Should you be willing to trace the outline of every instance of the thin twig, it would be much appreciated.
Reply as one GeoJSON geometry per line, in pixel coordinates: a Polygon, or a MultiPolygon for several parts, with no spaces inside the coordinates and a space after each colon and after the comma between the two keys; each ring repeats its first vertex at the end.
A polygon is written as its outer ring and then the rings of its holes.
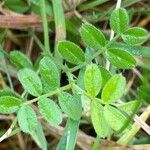
{"type": "Polygon", "coordinates": [[[74,13],[78,19],[79,17],[80,21],[81,19],[83,23],[88,23],[88,21],[84,18],[82,16],[77,10],[74,10],[74,13]]]}
{"type": "Polygon", "coordinates": [[[0,138],[0,142],[1,142],[5,139],[9,137],[11,135],[12,131],[15,126],[17,122],[17,118],[15,118],[9,129],[4,133],[6,134],[3,134],[0,138]]]}
{"type": "MultiPolygon", "coordinates": [[[[139,121],[134,123],[132,126],[132,128],[123,135],[117,142],[119,144],[123,145],[127,145],[130,140],[131,142],[131,140],[136,134],[140,129],[142,126],[143,128],[143,124],[141,127],[141,121],[142,119],[142,123],[146,121],[150,115],[150,106],[148,106],[144,112],[140,115],[140,124],[139,121]]],[[[146,127],[147,129],[147,126],[146,127]]],[[[145,127],[144,128],[145,130],[145,127]]],[[[148,129],[149,131],[149,128],[148,129]]]]}
{"type": "MultiPolygon", "coordinates": [[[[32,35],[29,40],[29,46],[28,44],[27,52],[26,52],[28,57],[29,57],[30,59],[31,55],[33,49],[34,41],[34,37],[32,35]]],[[[33,33],[35,29],[33,27],[32,31],[33,33]]]]}
{"type": "MultiPolygon", "coordinates": [[[[150,128],[139,116],[135,114],[133,118],[134,122],[140,126],[144,131],[150,135],[150,128]]],[[[118,100],[119,103],[122,104],[123,104],[123,101],[122,100],[118,100]]],[[[149,113],[150,113],[150,112],[149,111],[149,113]]]]}
{"type": "Polygon", "coordinates": [[[0,115],[0,120],[13,120],[15,118],[12,116],[0,115]]]}
{"type": "Polygon", "coordinates": [[[146,133],[150,135],[150,126],[147,125],[139,116],[135,115],[134,120],[139,126],[140,124],[140,126],[146,133]]]}

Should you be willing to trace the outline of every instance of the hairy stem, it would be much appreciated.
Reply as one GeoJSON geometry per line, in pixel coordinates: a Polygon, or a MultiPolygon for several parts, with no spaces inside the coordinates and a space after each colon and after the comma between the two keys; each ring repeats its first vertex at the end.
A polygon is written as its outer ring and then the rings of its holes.
{"type": "Polygon", "coordinates": [[[31,104],[37,101],[41,98],[53,96],[54,95],[60,93],[60,91],[64,91],[70,89],[72,86],[72,84],[68,84],[68,85],[61,87],[55,90],[40,96],[36,98],[26,102],[25,104],[31,104]]]}

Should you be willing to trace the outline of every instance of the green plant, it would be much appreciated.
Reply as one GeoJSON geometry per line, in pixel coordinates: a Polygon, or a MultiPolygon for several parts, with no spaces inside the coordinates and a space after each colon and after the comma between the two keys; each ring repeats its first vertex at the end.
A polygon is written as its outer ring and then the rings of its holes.
{"type": "MultiPolygon", "coordinates": [[[[145,29],[138,27],[129,27],[129,19],[127,11],[123,8],[118,8],[111,13],[110,20],[110,27],[115,32],[115,36],[110,41],[106,38],[103,32],[91,24],[85,22],[80,29],[80,34],[85,45],[87,47],[85,51],[71,41],[61,40],[58,42],[54,52],[58,51],[60,58],[65,60],[64,64],[55,57],[53,55],[49,50],[50,48],[48,39],[47,28],[45,12],[45,8],[41,10],[43,19],[45,43],[44,52],[38,64],[38,70],[32,63],[29,58],[22,53],[17,51],[14,51],[7,55],[3,53],[16,67],[18,70],[17,77],[21,84],[24,90],[22,95],[9,90],[4,90],[0,91],[0,113],[5,114],[15,113],[17,116],[13,123],[13,128],[18,121],[20,129],[24,132],[31,135],[34,139],[37,135],[36,139],[42,149],[47,149],[39,139],[37,132],[41,132],[41,136],[45,142],[45,138],[41,127],[40,120],[37,116],[33,107],[38,105],[38,110],[45,120],[52,125],[60,125],[63,119],[62,112],[66,114],[68,118],[64,133],[57,147],[58,150],[62,149],[73,150],[76,142],[77,134],[81,117],[86,117],[85,113],[87,105],[83,105],[87,100],[90,106],[91,121],[95,130],[95,131],[99,138],[109,138],[112,134],[123,135],[132,128],[133,120],[129,116],[135,114],[137,109],[140,107],[140,101],[136,100],[126,103],[122,102],[120,98],[125,97],[126,81],[125,77],[121,73],[120,69],[133,69],[136,65],[135,53],[132,49],[139,46],[146,41],[148,37],[148,33],[145,29]],[[68,78],[68,84],[60,87],[61,75],[61,71],[65,72],[68,78]],[[102,63],[99,59],[100,56],[104,61],[102,63]],[[75,70],[79,75],[74,74],[75,70]],[[29,99],[31,95],[34,99],[29,99]],[[54,94],[57,98],[53,99],[54,94]],[[108,67],[104,65],[108,63],[108,67]],[[109,71],[113,68],[113,72],[109,71]],[[68,137],[68,132],[70,133],[68,137]]],[[[40,5],[45,6],[45,5],[42,0],[40,5]]],[[[119,144],[124,144],[120,139],[119,144]]],[[[135,135],[130,133],[131,138],[135,135]]]]}

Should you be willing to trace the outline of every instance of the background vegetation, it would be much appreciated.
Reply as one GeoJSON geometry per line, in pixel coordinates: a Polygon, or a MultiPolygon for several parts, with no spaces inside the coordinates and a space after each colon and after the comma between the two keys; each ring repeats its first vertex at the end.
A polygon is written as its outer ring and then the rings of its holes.
{"type": "MultiPolygon", "coordinates": [[[[90,23],[96,26],[97,28],[102,30],[108,40],[111,32],[109,22],[109,18],[116,6],[117,1],[109,0],[61,0],[37,0],[0,0],[0,40],[1,44],[0,63],[0,89],[10,89],[14,90],[21,95],[23,91],[23,89],[17,77],[18,68],[8,59],[7,55],[14,50],[18,50],[24,53],[34,65],[35,71],[38,67],[39,61],[43,55],[46,55],[53,51],[55,59],[59,62],[63,61],[56,48],[58,41],[66,39],[75,43],[84,49],[86,45],[82,42],[79,30],[83,23],[90,23]]],[[[80,128],[77,138],[76,149],[82,149],[87,150],[92,148],[94,149],[98,149],[100,143],[102,149],[112,148],[117,149],[141,149],[148,150],[150,146],[150,137],[147,132],[150,132],[149,127],[150,122],[149,117],[150,112],[149,108],[150,98],[150,48],[150,38],[140,47],[130,49],[135,56],[137,63],[136,69],[128,70],[118,70],[118,73],[122,72],[122,74],[126,77],[127,81],[126,95],[123,100],[126,102],[137,99],[143,102],[141,106],[136,113],[139,117],[142,113],[146,113],[146,127],[144,128],[139,127],[132,138],[129,142],[130,148],[126,148],[116,143],[120,135],[114,135],[110,138],[101,140],[97,137],[90,119],[89,114],[87,114],[81,118],[79,129],[80,128]]],[[[62,135],[66,124],[67,116],[63,115],[63,121],[61,126],[54,126],[45,121],[40,115],[36,105],[33,107],[40,120],[42,127],[39,124],[38,132],[34,135],[31,136],[20,131],[18,126],[7,136],[5,140],[1,139],[0,149],[11,149],[32,150],[40,149],[41,143],[45,146],[45,141],[44,134],[45,135],[49,149],[55,149],[62,135]],[[44,135],[42,133],[41,129],[43,127],[44,135]]],[[[122,0],[121,7],[125,8],[128,12],[130,21],[130,27],[136,26],[146,28],[149,33],[150,17],[150,0],[122,0]]],[[[0,138],[8,129],[15,128],[13,123],[16,115],[6,115],[0,114],[0,138]]],[[[66,73],[62,72],[61,77],[61,86],[67,85],[69,80],[66,73]]],[[[74,76],[78,76],[79,71],[74,71],[74,76]]],[[[115,68],[111,67],[111,73],[115,72],[115,68]]],[[[76,132],[75,128],[67,127],[74,130],[71,132],[76,132]]],[[[68,64],[69,68],[73,68],[72,64],[68,64]]],[[[30,96],[30,100],[34,97],[30,96]]],[[[55,100],[55,96],[51,97],[55,100]]],[[[101,58],[103,63],[103,58],[101,58]]]]}

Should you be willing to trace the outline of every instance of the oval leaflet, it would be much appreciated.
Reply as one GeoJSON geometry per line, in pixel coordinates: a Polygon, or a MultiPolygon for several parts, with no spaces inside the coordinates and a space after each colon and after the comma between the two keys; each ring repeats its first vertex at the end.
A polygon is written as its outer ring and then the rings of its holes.
{"type": "Polygon", "coordinates": [[[72,42],[68,41],[59,41],[57,47],[59,52],[62,56],[64,59],[73,64],[81,64],[85,61],[85,57],[83,52],[81,48],[72,42]]]}
{"type": "Polygon", "coordinates": [[[59,125],[62,121],[62,113],[60,109],[56,103],[50,99],[46,98],[42,98],[44,99],[40,99],[38,102],[38,107],[40,111],[40,112],[45,119],[46,120],[51,124],[55,125],[59,125]]]}
{"type": "Polygon", "coordinates": [[[42,84],[40,79],[38,75],[33,71],[33,70],[27,68],[20,70],[18,73],[18,78],[22,85],[25,90],[29,93],[34,96],[40,96],[42,93],[43,88],[42,90],[42,84]]]}
{"type": "Polygon", "coordinates": [[[80,29],[80,33],[83,41],[84,41],[86,45],[90,47],[95,49],[99,49],[105,46],[106,45],[106,41],[105,37],[101,31],[99,30],[94,26],[90,24],[86,23],[87,24],[83,24],[80,29]]]}
{"type": "Polygon", "coordinates": [[[115,75],[111,77],[105,85],[102,91],[102,100],[106,103],[113,103],[121,98],[124,92],[126,84],[126,82],[125,78],[121,75],[115,75]]]}
{"type": "Polygon", "coordinates": [[[11,96],[4,96],[0,97],[0,113],[5,114],[9,114],[17,111],[22,103],[22,102],[19,98],[11,96]]]}
{"type": "Polygon", "coordinates": [[[38,122],[36,114],[32,108],[33,107],[31,107],[27,105],[23,105],[19,110],[17,116],[18,122],[20,127],[23,132],[28,133],[32,133],[30,132],[35,131],[36,127],[37,129],[38,122]]]}

